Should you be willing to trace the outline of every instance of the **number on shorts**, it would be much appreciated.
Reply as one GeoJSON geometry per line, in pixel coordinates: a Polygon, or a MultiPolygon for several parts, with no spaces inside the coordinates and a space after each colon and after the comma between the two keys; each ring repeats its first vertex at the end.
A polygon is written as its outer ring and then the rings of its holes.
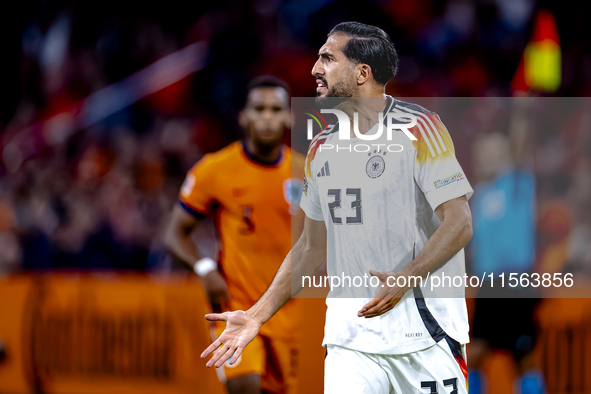
{"type": "MultiPolygon", "coordinates": [[[[430,389],[429,394],[438,394],[438,390],[437,383],[436,381],[422,381],[421,384],[421,388],[426,388],[430,389]]],[[[457,378],[453,378],[449,379],[443,380],[443,383],[445,387],[452,386],[452,391],[448,394],[458,394],[457,382],[457,378]]]]}
{"type": "Polygon", "coordinates": [[[445,387],[452,386],[452,390],[453,389],[450,393],[451,394],[458,394],[457,382],[457,378],[453,378],[451,379],[447,379],[443,381],[445,387]]]}
{"type": "Polygon", "coordinates": [[[437,382],[435,381],[422,381],[421,384],[421,388],[426,388],[430,389],[430,394],[438,394],[437,386],[437,382]]]}

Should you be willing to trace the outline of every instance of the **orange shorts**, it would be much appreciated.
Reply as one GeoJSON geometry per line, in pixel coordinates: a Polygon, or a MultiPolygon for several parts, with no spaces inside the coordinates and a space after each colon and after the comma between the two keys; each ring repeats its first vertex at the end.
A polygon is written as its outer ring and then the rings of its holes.
{"type": "MultiPolygon", "coordinates": [[[[223,383],[234,378],[245,375],[254,374],[261,375],[261,388],[265,391],[276,394],[294,394],[296,390],[298,359],[299,351],[295,340],[274,339],[266,336],[258,335],[244,350],[237,363],[230,367],[229,360],[218,371],[218,376],[223,383]]],[[[213,342],[223,332],[225,325],[222,321],[216,325],[212,324],[211,333],[213,342]]]]}

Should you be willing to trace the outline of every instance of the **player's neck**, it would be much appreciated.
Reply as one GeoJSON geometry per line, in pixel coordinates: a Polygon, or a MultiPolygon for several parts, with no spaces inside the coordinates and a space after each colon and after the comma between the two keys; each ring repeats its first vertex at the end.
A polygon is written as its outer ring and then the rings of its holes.
{"type": "Polygon", "coordinates": [[[282,144],[280,143],[274,146],[270,146],[266,145],[258,144],[255,141],[248,139],[243,140],[243,148],[248,157],[252,160],[258,163],[265,165],[273,165],[278,164],[281,159],[282,153],[282,144]]]}
{"type": "Polygon", "coordinates": [[[385,99],[387,96],[385,90],[385,86],[381,86],[375,83],[368,83],[358,86],[358,87],[356,96],[364,98],[373,98],[375,99],[380,98],[385,99]]]}
{"type": "Polygon", "coordinates": [[[356,111],[361,116],[374,118],[376,113],[384,111],[384,107],[388,101],[388,96],[382,92],[382,94],[358,96],[352,97],[337,106],[338,109],[346,113],[351,119],[356,111]]]}

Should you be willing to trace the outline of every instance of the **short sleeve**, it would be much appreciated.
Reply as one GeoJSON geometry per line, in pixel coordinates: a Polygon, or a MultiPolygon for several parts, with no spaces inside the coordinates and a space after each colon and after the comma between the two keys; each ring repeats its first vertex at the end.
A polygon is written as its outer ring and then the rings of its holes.
{"type": "Polygon", "coordinates": [[[417,116],[417,125],[413,130],[413,134],[418,138],[413,143],[417,152],[414,173],[415,181],[425,196],[434,212],[438,206],[447,201],[463,196],[469,199],[474,192],[456,158],[453,143],[450,135],[437,114],[433,113],[424,113],[417,116]]]}
{"type": "Polygon", "coordinates": [[[313,175],[314,171],[312,169],[317,148],[318,148],[319,143],[316,139],[311,142],[305,162],[305,168],[303,184],[303,192],[300,206],[307,216],[312,219],[318,221],[323,221],[324,219],[322,212],[319,195],[315,178],[313,175]]]}
{"type": "Polygon", "coordinates": [[[179,203],[187,212],[194,216],[199,218],[205,216],[209,213],[211,204],[215,200],[214,193],[215,187],[213,167],[207,154],[188,172],[179,194],[179,203]]]}

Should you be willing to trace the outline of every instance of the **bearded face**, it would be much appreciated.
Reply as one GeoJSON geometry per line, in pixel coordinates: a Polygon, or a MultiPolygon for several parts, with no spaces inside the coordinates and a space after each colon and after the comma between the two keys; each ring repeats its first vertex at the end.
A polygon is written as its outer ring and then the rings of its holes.
{"type": "Polygon", "coordinates": [[[315,64],[312,73],[316,78],[317,87],[316,92],[316,100],[318,105],[322,107],[325,104],[335,102],[334,98],[347,98],[356,96],[358,90],[354,72],[355,68],[355,64],[343,54],[342,49],[349,39],[349,37],[341,34],[334,34],[329,37],[319,52],[319,58],[315,64]],[[332,100],[325,100],[330,98],[332,100]]]}

